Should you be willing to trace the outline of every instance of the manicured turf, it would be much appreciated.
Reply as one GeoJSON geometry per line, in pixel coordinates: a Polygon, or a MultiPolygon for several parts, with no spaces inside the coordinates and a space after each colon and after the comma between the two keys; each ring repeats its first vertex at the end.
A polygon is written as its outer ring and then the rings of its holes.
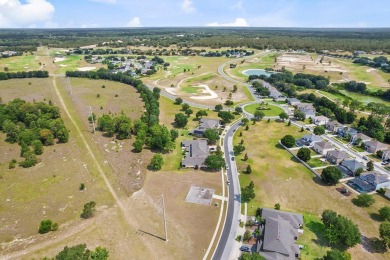
{"type": "Polygon", "coordinates": [[[38,70],[40,67],[39,62],[36,58],[36,56],[28,54],[26,57],[26,55],[20,56],[15,56],[13,57],[0,59],[0,72],[3,72],[5,68],[8,68],[9,73],[10,72],[25,71],[38,70]]]}
{"type": "MultiPolygon", "coordinates": [[[[262,106],[270,110],[258,110],[265,114],[265,116],[277,116],[284,111],[279,107],[271,105],[265,106],[266,105],[262,106]]],[[[245,107],[245,111],[249,113],[254,114],[257,109],[259,106],[259,104],[252,104],[245,107]]]]}

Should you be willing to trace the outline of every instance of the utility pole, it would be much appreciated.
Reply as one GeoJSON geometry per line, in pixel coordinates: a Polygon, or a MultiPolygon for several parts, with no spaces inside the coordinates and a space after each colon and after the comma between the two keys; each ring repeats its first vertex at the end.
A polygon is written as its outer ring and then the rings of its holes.
{"type": "Polygon", "coordinates": [[[166,222],[165,209],[164,199],[164,195],[162,194],[161,196],[162,200],[163,216],[164,223],[165,239],[166,243],[168,241],[167,232],[167,226],[166,222]]]}
{"type": "Polygon", "coordinates": [[[92,107],[90,106],[89,105],[91,120],[92,120],[93,128],[93,133],[95,133],[95,126],[94,119],[92,111],[92,107]]]}

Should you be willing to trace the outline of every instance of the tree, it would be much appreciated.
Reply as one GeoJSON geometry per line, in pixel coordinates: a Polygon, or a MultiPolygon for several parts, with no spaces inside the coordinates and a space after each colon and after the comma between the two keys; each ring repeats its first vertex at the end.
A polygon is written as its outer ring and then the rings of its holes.
{"type": "Polygon", "coordinates": [[[288,114],[285,112],[283,112],[279,114],[280,119],[284,122],[285,120],[289,118],[288,114]]]}
{"type": "Polygon", "coordinates": [[[341,173],[340,169],[335,166],[329,166],[322,171],[321,176],[323,182],[329,185],[333,185],[337,184],[342,177],[342,173],[341,173]]]}
{"type": "Polygon", "coordinates": [[[257,121],[261,121],[264,116],[265,116],[264,112],[260,111],[261,110],[256,110],[254,113],[254,119],[257,121]]]}
{"type": "Polygon", "coordinates": [[[244,145],[240,144],[236,145],[233,147],[234,155],[236,155],[236,156],[240,154],[246,149],[244,145]]]}
{"type": "Polygon", "coordinates": [[[313,131],[315,135],[320,135],[325,134],[325,128],[322,126],[316,126],[313,131]]]}
{"type": "Polygon", "coordinates": [[[33,150],[36,155],[41,155],[43,152],[43,146],[41,141],[39,140],[34,140],[32,143],[33,150]]]}
{"type": "Polygon", "coordinates": [[[375,202],[375,200],[373,196],[369,194],[365,194],[363,193],[359,195],[358,196],[358,197],[353,199],[352,201],[356,206],[361,207],[368,207],[374,204],[375,202]]]}
{"type": "Polygon", "coordinates": [[[219,139],[219,132],[218,134],[217,130],[211,128],[207,128],[209,129],[206,129],[204,133],[204,137],[207,138],[210,144],[215,144],[219,139]]]}
{"type": "Polygon", "coordinates": [[[83,191],[84,189],[85,191],[85,184],[83,183],[81,183],[79,187],[79,190],[83,191]]]}
{"type": "Polygon", "coordinates": [[[94,250],[91,250],[87,249],[86,244],[80,244],[78,245],[70,247],[66,246],[65,246],[63,250],[58,253],[55,258],[57,260],[107,260],[109,256],[109,252],[106,248],[98,247],[94,250]]]}
{"type": "Polygon", "coordinates": [[[91,255],[90,256],[91,260],[104,260],[108,259],[109,253],[109,252],[106,248],[98,247],[94,250],[96,251],[91,251],[91,255]]]}
{"type": "Polygon", "coordinates": [[[336,249],[331,249],[333,250],[328,251],[326,255],[321,259],[323,260],[351,260],[351,255],[347,252],[342,252],[336,249]]]}
{"type": "Polygon", "coordinates": [[[84,205],[83,212],[81,214],[81,218],[87,219],[88,218],[92,217],[96,211],[95,206],[96,208],[96,203],[93,201],[91,201],[89,202],[84,205]]]}
{"type": "Polygon", "coordinates": [[[373,161],[369,161],[367,164],[367,171],[373,171],[374,170],[374,166],[373,161]]]}
{"type": "Polygon", "coordinates": [[[254,252],[252,254],[247,252],[243,252],[239,258],[239,260],[265,260],[265,258],[258,253],[254,252]]]}
{"type": "Polygon", "coordinates": [[[167,127],[163,125],[162,126],[157,124],[156,124],[149,128],[149,136],[147,139],[147,145],[152,149],[157,149],[161,151],[167,152],[172,150],[174,147],[174,143],[172,140],[171,134],[167,127]]]}
{"type": "Polygon", "coordinates": [[[188,120],[187,116],[182,113],[179,113],[175,115],[174,123],[175,123],[177,127],[185,127],[187,125],[188,121],[188,120]]]}
{"type": "Polygon", "coordinates": [[[163,164],[164,164],[164,162],[163,158],[161,154],[155,154],[152,158],[150,164],[149,163],[148,168],[154,171],[157,171],[161,169],[163,164]]]}
{"type": "Polygon", "coordinates": [[[47,233],[51,231],[54,231],[58,229],[58,225],[57,223],[53,223],[50,219],[41,221],[38,232],[41,234],[43,234],[47,233]]]}
{"type": "Polygon", "coordinates": [[[291,135],[287,135],[285,136],[281,139],[281,143],[288,148],[290,148],[294,147],[295,143],[295,138],[291,135]]]}
{"type": "Polygon", "coordinates": [[[388,221],[390,221],[390,208],[389,206],[385,206],[379,209],[379,214],[383,220],[388,221]]]}
{"type": "MultiPolygon", "coordinates": [[[[226,106],[231,106],[235,103],[234,102],[230,100],[226,100],[225,103],[226,106]]],[[[230,92],[230,94],[231,94],[231,93],[230,92]]]]}
{"type": "Polygon", "coordinates": [[[380,237],[386,245],[387,246],[389,247],[390,245],[390,222],[383,222],[382,224],[381,222],[379,229],[380,237]]]}
{"type": "Polygon", "coordinates": [[[248,241],[250,239],[252,235],[250,231],[248,230],[246,230],[244,234],[243,239],[244,241],[248,241]]]}
{"type": "Polygon", "coordinates": [[[178,138],[179,134],[178,130],[174,129],[172,129],[170,130],[171,140],[174,141],[178,138]]]}
{"type": "Polygon", "coordinates": [[[335,212],[331,210],[325,210],[322,214],[322,220],[324,224],[325,228],[325,235],[328,240],[331,244],[341,244],[348,247],[352,247],[361,242],[361,235],[357,225],[347,218],[343,216],[339,215],[335,212]]]}
{"type": "Polygon", "coordinates": [[[248,163],[245,173],[248,174],[250,174],[252,171],[251,167],[248,163]]]}
{"type": "Polygon", "coordinates": [[[228,111],[220,111],[218,114],[218,116],[222,119],[222,123],[224,124],[229,123],[236,117],[233,114],[228,111]]]}
{"type": "Polygon", "coordinates": [[[185,114],[189,117],[193,112],[194,111],[190,109],[186,109],[185,112],[185,114]]]}
{"type": "Polygon", "coordinates": [[[243,111],[242,107],[238,106],[236,106],[235,109],[235,113],[238,114],[242,113],[243,111]]]}
{"type": "Polygon", "coordinates": [[[196,114],[196,118],[198,119],[200,117],[207,116],[208,114],[206,110],[199,110],[196,114]]]}
{"type": "Polygon", "coordinates": [[[222,168],[225,164],[225,161],[221,155],[213,154],[212,154],[208,156],[205,161],[205,165],[211,170],[218,170],[222,168]]]}
{"type": "Polygon", "coordinates": [[[287,126],[291,126],[291,120],[289,120],[287,126]]]}
{"type": "Polygon", "coordinates": [[[175,100],[175,104],[178,105],[179,105],[183,103],[183,99],[179,97],[178,96],[175,100]]]}
{"type": "Polygon", "coordinates": [[[247,118],[243,118],[241,121],[242,125],[247,125],[249,123],[249,119],[247,118]]]}
{"type": "Polygon", "coordinates": [[[305,147],[303,147],[299,149],[297,155],[298,158],[305,162],[309,161],[311,158],[311,154],[310,156],[311,152],[310,149],[305,147]]]}
{"type": "Polygon", "coordinates": [[[219,112],[222,111],[223,107],[221,104],[219,104],[215,106],[215,111],[219,112]]]}
{"type": "Polygon", "coordinates": [[[305,119],[305,115],[302,111],[298,110],[295,110],[294,112],[294,116],[297,120],[304,121],[305,119]]]}
{"type": "Polygon", "coordinates": [[[183,103],[182,106],[182,110],[185,111],[191,107],[186,103],[183,103]]]}
{"type": "Polygon", "coordinates": [[[245,203],[246,202],[248,202],[254,198],[255,198],[254,185],[253,181],[251,181],[249,185],[245,187],[241,187],[241,201],[245,203]]]}
{"type": "Polygon", "coordinates": [[[276,210],[280,210],[281,207],[279,203],[276,203],[274,206],[275,211],[276,210]]]}
{"type": "Polygon", "coordinates": [[[248,154],[246,152],[243,159],[245,160],[243,161],[246,161],[248,160],[248,154]]]}

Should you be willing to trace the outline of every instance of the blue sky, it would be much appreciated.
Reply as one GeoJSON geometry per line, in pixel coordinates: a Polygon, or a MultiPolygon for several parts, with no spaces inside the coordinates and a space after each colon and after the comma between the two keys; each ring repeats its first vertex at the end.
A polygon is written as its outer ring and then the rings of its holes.
{"type": "Polygon", "coordinates": [[[242,26],[267,27],[390,27],[390,0],[373,0],[369,1],[357,0],[233,0],[0,0],[0,28],[15,27],[47,28],[66,27],[78,28],[103,27],[134,27],[179,26],[242,26]]]}

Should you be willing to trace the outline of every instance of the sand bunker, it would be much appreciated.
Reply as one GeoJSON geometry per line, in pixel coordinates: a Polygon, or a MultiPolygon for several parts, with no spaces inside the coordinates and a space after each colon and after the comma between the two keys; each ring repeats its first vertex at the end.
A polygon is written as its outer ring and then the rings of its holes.
{"type": "Polygon", "coordinates": [[[371,72],[377,70],[374,68],[369,68],[371,69],[367,69],[366,72],[371,72]]]}
{"type": "Polygon", "coordinates": [[[60,62],[65,60],[65,58],[63,57],[55,57],[54,61],[55,63],[60,62]]]}
{"type": "Polygon", "coordinates": [[[164,90],[172,95],[176,95],[176,93],[175,88],[165,88],[164,90]]]}
{"type": "Polygon", "coordinates": [[[90,71],[96,69],[96,67],[82,67],[77,69],[79,71],[90,71]]]}
{"type": "Polygon", "coordinates": [[[209,96],[192,96],[189,98],[199,100],[205,100],[218,98],[218,95],[213,91],[207,85],[201,84],[202,85],[192,86],[194,87],[205,88],[201,90],[202,92],[202,94],[209,94],[209,96]]]}

